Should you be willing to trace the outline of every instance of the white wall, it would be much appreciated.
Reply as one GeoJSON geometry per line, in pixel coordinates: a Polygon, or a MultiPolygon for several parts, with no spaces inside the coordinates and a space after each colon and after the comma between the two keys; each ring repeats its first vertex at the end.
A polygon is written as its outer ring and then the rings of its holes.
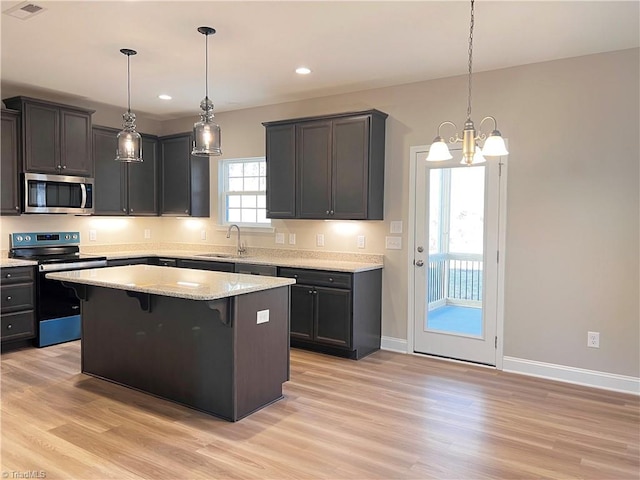
{"type": "MultiPolygon", "coordinates": [[[[639,49],[633,49],[475,74],[473,116],[477,121],[486,115],[495,115],[510,146],[508,189],[504,353],[508,356],[636,377],[640,376],[639,243],[640,202],[639,195],[640,146],[639,49]],[[587,330],[601,332],[601,349],[586,349],[587,330]]],[[[383,336],[406,339],[408,258],[406,231],[408,216],[409,147],[430,143],[441,120],[452,120],[462,124],[466,110],[466,77],[457,77],[356,93],[216,114],[223,131],[223,159],[264,155],[264,121],[374,108],[388,113],[386,147],[385,220],[377,222],[347,222],[349,234],[333,222],[273,221],[277,231],[297,233],[297,247],[315,249],[315,233],[326,233],[326,250],[362,251],[354,247],[357,234],[367,235],[367,252],[386,254],[383,281],[383,336]],[[403,251],[384,251],[384,239],[392,219],[404,221],[403,251]]],[[[139,241],[145,221],[168,241],[198,241],[201,228],[210,232],[205,243],[233,245],[216,226],[216,219],[182,220],[171,218],[135,220],[111,241],[139,241]]],[[[42,222],[36,217],[1,219],[2,232],[36,229],[42,222]]],[[[192,117],[162,123],[159,133],[165,134],[189,131],[197,116],[196,111],[192,117]]],[[[245,236],[250,246],[274,246],[273,233],[245,236]]],[[[212,160],[212,193],[217,179],[217,161],[212,160]]],[[[94,219],[78,219],[84,229],[94,219]]],[[[217,200],[212,196],[212,213],[217,200]]]]}

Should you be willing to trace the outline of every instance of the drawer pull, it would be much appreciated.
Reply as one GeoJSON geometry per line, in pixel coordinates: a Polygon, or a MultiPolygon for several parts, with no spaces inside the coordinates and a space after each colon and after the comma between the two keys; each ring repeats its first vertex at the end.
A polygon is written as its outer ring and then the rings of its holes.
{"type": "Polygon", "coordinates": [[[12,299],[12,297],[11,296],[7,296],[6,299],[7,301],[11,301],[12,299]]]}
{"type": "Polygon", "coordinates": [[[8,330],[11,330],[12,328],[12,324],[8,324],[7,327],[8,330]]]}
{"type": "Polygon", "coordinates": [[[11,278],[11,274],[9,273],[7,273],[5,277],[6,278],[11,278]]]}
{"type": "Polygon", "coordinates": [[[309,290],[308,292],[309,294],[313,294],[313,290],[309,290]]]}
{"type": "Polygon", "coordinates": [[[329,277],[329,282],[334,282],[334,279],[331,277],[329,277]]]}

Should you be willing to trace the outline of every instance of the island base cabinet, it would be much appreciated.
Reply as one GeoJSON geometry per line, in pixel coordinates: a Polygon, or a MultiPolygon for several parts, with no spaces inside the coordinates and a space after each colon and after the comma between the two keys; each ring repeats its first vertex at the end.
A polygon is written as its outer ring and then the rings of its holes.
{"type": "Polygon", "coordinates": [[[210,301],[198,301],[181,298],[134,293],[121,290],[92,286],[86,287],[82,307],[82,372],[155,395],[234,422],[282,397],[282,383],[288,380],[289,371],[288,322],[289,287],[283,287],[210,301]],[[258,324],[259,313],[267,310],[268,320],[258,324]]]}

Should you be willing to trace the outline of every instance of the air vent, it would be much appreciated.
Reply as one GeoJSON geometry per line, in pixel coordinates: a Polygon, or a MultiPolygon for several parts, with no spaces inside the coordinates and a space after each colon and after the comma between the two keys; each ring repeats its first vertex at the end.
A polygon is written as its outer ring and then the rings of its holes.
{"type": "Polygon", "coordinates": [[[2,12],[8,15],[22,20],[26,20],[29,19],[45,10],[44,8],[40,6],[33,3],[28,2],[23,2],[2,12]]]}

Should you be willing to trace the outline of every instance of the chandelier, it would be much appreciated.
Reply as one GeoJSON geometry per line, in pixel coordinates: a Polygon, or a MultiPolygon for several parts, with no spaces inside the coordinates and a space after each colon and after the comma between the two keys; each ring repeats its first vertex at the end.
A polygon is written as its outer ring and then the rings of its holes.
{"type": "Polygon", "coordinates": [[[474,0],[471,0],[470,30],[469,37],[468,62],[468,94],[467,117],[462,134],[457,133],[457,126],[452,121],[444,121],[438,127],[437,135],[430,147],[426,161],[440,161],[449,160],[453,158],[446,143],[441,135],[441,129],[446,125],[452,125],[456,131],[455,137],[449,137],[449,143],[462,142],[463,158],[461,164],[471,165],[484,162],[486,157],[502,156],[508,154],[503,138],[497,128],[497,120],[492,116],[484,117],[479,124],[479,128],[477,132],[471,118],[472,90],[473,31],[474,27],[474,0]],[[481,131],[483,123],[490,119],[493,123],[493,130],[487,135],[481,131]],[[478,141],[485,141],[481,150],[478,141]]]}

